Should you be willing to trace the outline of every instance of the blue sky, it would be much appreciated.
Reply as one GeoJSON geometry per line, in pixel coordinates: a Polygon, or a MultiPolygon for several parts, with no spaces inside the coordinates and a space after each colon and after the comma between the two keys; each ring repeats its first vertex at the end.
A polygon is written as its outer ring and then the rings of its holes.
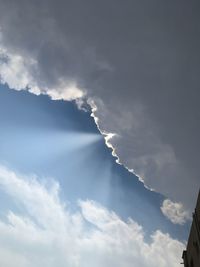
{"type": "MultiPolygon", "coordinates": [[[[67,206],[68,213],[77,213],[81,209],[81,213],[86,223],[82,234],[90,235],[86,230],[91,228],[97,229],[101,228],[102,213],[106,212],[106,216],[114,216],[108,212],[113,212],[125,222],[131,219],[142,229],[143,234],[136,231],[136,241],[140,234],[148,244],[152,242],[152,235],[158,230],[174,239],[178,239],[184,243],[187,237],[189,224],[180,225],[174,224],[164,216],[160,209],[164,196],[145,188],[143,183],[139,181],[137,177],[116,162],[116,158],[112,156],[111,150],[105,145],[105,141],[89,112],[79,110],[74,102],[58,101],[53,101],[47,96],[36,96],[28,92],[22,91],[18,92],[2,85],[0,89],[0,119],[1,123],[0,146],[0,161],[1,165],[0,176],[0,190],[1,223],[19,231],[15,220],[19,221],[28,216],[38,227],[37,232],[41,231],[40,227],[47,230],[49,226],[44,216],[41,222],[40,214],[45,209],[45,205],[52,205],[47,201],[52,195],[48,192],[46,197],[46,190],[54,191],[58,189],[51,189],[56,182],[59,186],[59,200],[67,206]],[[34,206],[36,201],[36,211],[41,197],[38,191],[42,191],[44,195],[42,199],[41,210],[36,212],[34,206]],[[28,186],[34,195],[29,198],[26,192],[28,186]],[[15,173],[17,181],[12,180],[11,170],[15,173]],[[32,179],[33,175],[36,179],[36,185],[32,179]],[[98,220],[92,216],[99,216],[98,220]],[[4,179],[9,179],[6,184],[4,179]]],[[[52,253],[55,258],[55,266],[60,266],[57,259],[58,253],[55,249],[52,253]]],[[[8,241],[8,252],[12,254],[14,244],[11,238],[11,248],[8,241]]],[[[31,257],[35,257],[35,250],[31,245],[31,257]]],[[[104,252],[98,262],[99,265],[106,256],[104,252]]],[[[8,259],[4,259],[6,266],[12,266],[8,259]]],[[[23,233],[29,235],[31,225],[23,233]]],[[[71,228],[80,228],[73,221],[71,228]]],[[[38,250],[43,243],[39,239],[38,250]]],[[[20,265],[22,255],[18,252],[20,265]]],[[[29,246],[27,242],[31,244],[30,240],[25,242],[25,246],[29,246]]],[[[59,212],[59,205],[54,212],[59,212]]],[[[57,228],[61,227],[58,219],[57,228]]],[[[105,265],[110,262],[105,258],[105,265]]],[[[27,249],[21,248],[24,254],[27,249]]],[[[66,215],[66,209],[62,211],[66,217],[66,215]]],[[[64,258],[62,264],[67,263],[64,258]]],[[[55,234],[59,240],[57,231],[55,234]]],[[[73,260],[69,266],[73,266],[73,260]]],[[[48,256],[46,262],[50,261],[48,256]]],[[[78,256],[83,252],[79,251],[78,256]]],[[[82,260],[89,264],[87,260],[82,260]]],[[[59,247],[61,241],[58,241],[59,247]]],[[[181,243],[176,245],[180,247],[181,243]]],[[[52,234],[48,233],[48,237],[52,234]]]]}
{"type": "MultiPolygon", "coordinates": [[[[62,101],[52,101],[48,96],[36,96],[25,91],[17,92],[5,86],[1,86],[0,95],[0,117],[1,123],[0,148],[0,162],[9,168],[28,175],[34,174],[43,179],[55,179],[60,183],[62,199],[70,202],[73,207],[78,199],[89,199],[94,200],[114,211],[121,217],[126,220],[131,217],[144,227],[147,240],[153,231],[159,229],[166,233],[170,233],[173,237],[182,240],[186,240],[188,233],[188,223],[182,226],[171,223],[162,213],[160,209],[164,196],[146,189],[136,176],[135,176],[122,166],[116,163],[110,149],[106,147],[104,139],[97,128],[89,111],[87,112],[78,109],[75,103],[62,101]]],[[[4,200],[0,203],[4,207],[4,200]]]]}

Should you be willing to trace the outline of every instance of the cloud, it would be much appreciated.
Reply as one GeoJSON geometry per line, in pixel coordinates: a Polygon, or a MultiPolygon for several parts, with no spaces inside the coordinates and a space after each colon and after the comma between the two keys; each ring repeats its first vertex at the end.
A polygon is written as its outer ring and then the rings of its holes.
{"type": "Polygon", "coordinates": [[[167,199],[166,198],[163,202],[161,209],[162,212],[172,223],[177,224],[183,225],[186,221],[190,219],[190,215],[188,211],[184,209],[182,203],[172,202],[171,200],[167,199]]]}
{"type": "Polygon", "coordinates": [[[40,91],[35,82],[30,74],[29,69],[34,68],[36,68],[36,62],[32,59],[28,58],[28,59],[23,58],[21,55],[14,53],[8,52],[4,47],[0,47],[0,73],[1,83],[7,83],[9,87],[18,90],[27,89],[29,88],[36,94],[40,93],[38,92],[40,91]]]}
{"type": "Polygon", "coordinates": [[[7,51],[5,47],[0,47],[0,80],[2,84],[7,84],[10,88],[18,90],[23,90],[27,89],[28,91],[37,95],[42,94],[46,94],[50,96],[54,100],[62,99],[68,101],[77,100],[85,95],[84,91],[77,87],[76,83],[74,82],[65,81],[63,78],[59,78],[55,87],[45,86],[46,85],[41,85],[39,80],[34,76],[34,72],[37,72],[38,64],[36,60],[32,58],[26,58],[19,54],[14,53],[7,51]]]}
{"type": "Polygon", "coordinates": [[[10,1],[1,0],[0,18],[1,36],[0,50],[4,52],[1,57],[0,72],[2,82],[17,90],[26,89],[37,94],[41,93],[49,95],[52,99],[78,100],[79,105],[85,99],[97,107],[93,114],[102,133],[111,133],[116,134],[106,142],[112,146],[119,162],[125,165],[128,169],[133,170],[146,185],[174,200],[183,203],[187,209],[193,210],[199,186],[199,137],[200,133],[199,120],[199,87],[200,79],[198,71],[200,66],[200,55],[199,50],[200,40],[197,27],[199,20],[199,3],[192,3],[191,8],[184,2],[180,11],[179,1],[138,1],[127,1],[124,5],[119,1],[91,1],[84,3],[79,0],[75,2],[71,1],[56,0],[44,1],[36,5],[33,1],[10,1]]]}
{"type": "Polygon", "coordinates": [[[5,267],[17,267],[48,266],[52,267],[57,266],[88,266],[128,266],[153,267],[158,266],[165,267],[170,266],[175,267],[179,265],[184,244],[179,241],[172,238],[169,234],[165,234],[158,230],[152,234],[150,243],[147,243],[144,238],[143,228],[131,218],[126,222],[121,219],[118,215],[95,202],[90,200],[79,200],[80,211],[72,212],[69,205],[61,201],[59,195],[59,187],[58,183],[52,181],[51,185],[42,183],[35,177],[26,177],[15,173],[2,166],[0,168],[0,189],[7,193],[8,197],[20,208],[21,213],[9,210],[5,221],[0,219],[0,264],[5,267]]]}

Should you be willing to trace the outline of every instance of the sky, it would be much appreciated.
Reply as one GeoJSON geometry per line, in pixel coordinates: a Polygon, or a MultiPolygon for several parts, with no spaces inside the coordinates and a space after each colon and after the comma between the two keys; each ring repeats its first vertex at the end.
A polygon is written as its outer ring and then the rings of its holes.
{"type": "Polygon", "coordinates": [[[153,0],[119,1],[74,0],[24,1],[0,0],[0,233],[0,265],[5,267],[60,266],[92,267],[105,266],[177,267],[182,260],[181,255],[187,240],[192,216],[199,187],[199,124],[200,114],[198,102],[199,96],[199,25],[199,2],[153,0]]]}

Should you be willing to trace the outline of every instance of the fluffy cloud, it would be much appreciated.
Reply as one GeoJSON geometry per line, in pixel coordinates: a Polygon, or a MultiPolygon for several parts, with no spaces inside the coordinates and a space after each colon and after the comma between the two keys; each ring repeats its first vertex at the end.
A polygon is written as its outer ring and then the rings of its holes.
{"type": "Polygon", "coordinates": [[[118,215],[96,203],[89,200],[79,202],[80,211],[74,212],[70,212],[70,207],[61,201],[59,195],[59,185],[54,182],[48,187],[41,183],[34,177],[24,177],[13,172],[1,166],[0,169],[0,189],[4,191],[20,210],[18,213],[10,210],[7,215],[6,220],[0,219],[0,265],[6,267],[17,267],[48,266],[52,267],[57,266],[82,266],[80,267],[88,266],[128,266],[153,267],[157,266],[164,267],[170,266],[175,267],[179,265],[184,244],[163,233],[158,230],[152,234],[150,243],[145,242],[143,228],[131,219],[127,222],[121,220],[118,215]]]}
{"type": "Polygon", "coordinates": [[[55,99],[72,100],[78,98],[85,97],[89,103],[95,103],[96,109],[92,112],[102,133],[116,133],[107,143],[114,148],[113,154],[117,154],[119,161],[138,175],[148,187],[156,190],[170,198],[183,203],[186,208],[193,209],[199,186],[199,137],[200,133],[199,120],[199,87],[200,80],[198,71],[200,59],[199,49],[200,41],[198,32],[199,14],[199,4],[193,2],[190,9],[184,2],[181,8],[178,0],[174,1],[127,1],[123,4],[119,1],[88,1],[57,1],[53,0],[37,3],[23,0],[18,3],[12,0],[0,0],[1,51],[5,54],[1,57],[0,73],[1,81],[16,89],[27,89],[37,94],[44,93],[55,99]]]}
{"type": "Polygon", "coordinates": [[[161,210],[166,217],[173,223],[175,224],[179,224],[181,225],[185,223],[189,218],[190,220],[190,215],[188,211],[185,210],[182,204],[183,203],[172,202],[171,200],[167,199],[165,199],[161,208],[161,210]]]}
{"type": "Polygon", "coordinates": [[[77,87],[76,83],[73,81],[70,82],[66,80],[59,78],[54,89],[53,87],[46,85],[41,85],[35,74],[38,69],[38,65],[37,61],[30,57],[26,58],[19,54],[10,52],[3,46],[0,49],[0,82],[4,84],[6,83],[10,88],[18,90],[22,90],[26,89],[33,93],[37,95],[42,94],[46,94],[50,96],[54,100],[62,99],[70,101],[73,100],[77,100],[84,96],[84,91],[77,87]]]}

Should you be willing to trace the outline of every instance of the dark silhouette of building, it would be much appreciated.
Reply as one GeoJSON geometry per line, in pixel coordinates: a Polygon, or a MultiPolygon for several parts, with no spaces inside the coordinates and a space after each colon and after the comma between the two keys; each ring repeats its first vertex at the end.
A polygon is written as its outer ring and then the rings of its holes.
{"type": "Polygon", "coordinates": [[[184,262],[184,266],[187,267],[200,267],[200,190],[199,193],[195,210],[193,214],[193,218],[192,225],[190,231],[187,247],[185,251],[183,251],[183,253],[182,257],[184,262]]]}

